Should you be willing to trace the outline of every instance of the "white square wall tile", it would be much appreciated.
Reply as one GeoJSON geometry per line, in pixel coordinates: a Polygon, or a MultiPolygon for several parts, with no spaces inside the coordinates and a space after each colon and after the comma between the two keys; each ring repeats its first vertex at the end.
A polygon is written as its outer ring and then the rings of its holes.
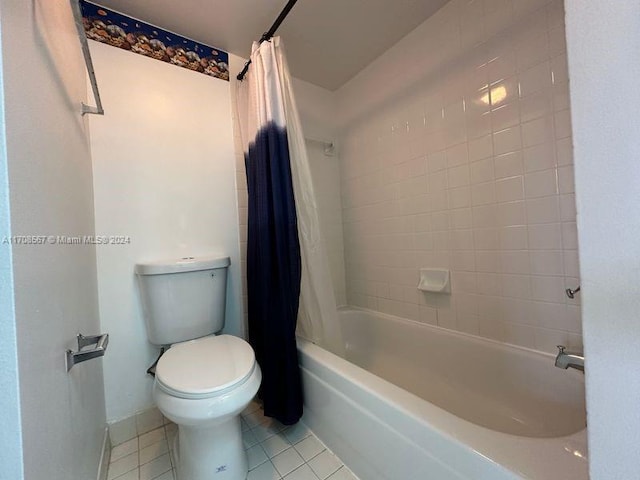
{"type": "Polygon", "coordinates": [[[491,110],[491,114],[492,131],[497,132],[516,125],[520,123],[520,110],[518,102],[515,101],[510,103],[501,105],[498,107],[491,110]]]}
{"type": "Polygon", "coordinates": [[[468,145],[469,161],[473,162],[487,158],[493,156],[493,144],[491,135],[487,135],[482,137],[470,140],[468,145]]]}
{"type": "Polygon", "coordinates": [[[555,141],[553,116],[545,116],[529,122],[522,124],[522,143],[524,147],[531,147],[546,142],[551,143],[555,141]]]}
{"type": "Polygon", "coordinates": [[[552,277],[548,276],[539,276],[535,275],[531,277],[531,288],[532,298],[537,301],[548,302],[563,303],[565,298],[564,278],[557,276],[552,277]]]}
{"type": "Polygon", "coordinates": [[[558,250],[562,249],[562,236],[561,225],[558,223],[550,223],[552,224],[530,225],[528,227],[528,240],[529,248],[533,250],[558,250]]]}
{"type": "Polygon", "coordinates": [[[524,198],[524,181],[521,175],[511,177],[502,179],[495,181],[496,201],[501,202],[510,202],[520,200],[524,198]]]}
{"type": "Polygon", "coordinates": [[[494,133],[493,136],[494,151],[496,155],[498,155],[516,151],[521,149],[522,145],[522,139],[519,125],[516,127],[511,127],[494,133]]]}
{"type": "Polygon", "coordinates": [[[556,155],[554,149],[554,144],[551,142],[547,142],[525,148],[523,152],[524,158],[524,167],[526,173],[550,169],[556,167],[556,155]]]}
{"type": "Polygon", "coordinates": [[[498,217],[497,220],[499,225],[503,227],[511,226],[526,225],[527,221],[526,209],[524,201],[514,201],[512,202],[500,203],[497,207],[497,213],[498,217]]]}
{"type": "Polygon", "coordinates": [[[526,70],[519,74],[519,78],[520,92],[522,97],[525,97],[529,95],[552,86],[551,68],[549,62],[543,62],[535,66],[526,70]]]}
{"type": "Polygon", "coordinates": [[[571,115],[569,109],[556,112],[554,118],[555,131],[555,135],[556,139],[561,139],[569,137],[572,135],[571,119],[571,115]]]}
{"type": "Polygon", "coordinates": [[[567,166],[559,167],[557,172],[558,178],[558,189],[560,194],[565,194],[574,193],[575,189],[574,184],[574,170],[572,165],[567,166]]]}
{"type": "Polygon", "coordinates": [[[496,179],[505,178],[520,175],[524,173],[522,152],[518,151],[496,156],[494,159],[494,170],[496,179]]]}
{"type": "Polygon", "coordinates": [[[552,196],[530,199],[526,200],[526,211],[528,223],[531,224],[554,223],[560,221],[560,214],[559,201],[557,196],[553,195],[552,196]]]}
{"type": "Polygon", "coordinates": [[[538,251],[530,251],[531,267],[531,273],[538,275],[563,275],[564,271],[563,252],[558,250],[542,250],[538,251]]]}
{"type": "Polygon", "coordinates": [[[493,158],[489,157],[482,160],[476,161],[470,164],[470,177],[471,183],[475,184],[489,181],[493,181],[495,177],[494,170],[494,163],[493,158]]]}
{"type": "Polygon", "coordinates": [[[525,194],[527,199],[532,198],[554,195],[558,195],[557,174],[556,169],[551,169],[538,172],[530,173],[525,175],[525,194]]]}
{"type": "Polygon", "coordinates": [[[545,116],[550,115],[554,112],[553,89],[551,88],[544,88],[525,97],[520,100],[520,117],[522,122],[526,122],[545,116]]]}
{"type": "Polygon", "coordinates": [[[472,185],[471,190],[471,197],[472,205],[476,206],[490,204],[496,202],[496,188],[494,182],[486,182],[484,183],[472,185]]]}

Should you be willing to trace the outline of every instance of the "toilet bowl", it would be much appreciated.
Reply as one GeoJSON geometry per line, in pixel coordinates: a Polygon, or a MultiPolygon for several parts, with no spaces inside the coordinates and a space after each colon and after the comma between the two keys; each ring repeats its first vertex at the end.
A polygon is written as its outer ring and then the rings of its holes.
{"type": "Polygon", "coordinates": [[[254,352],[248,344],[239,338],[227,335],[200,338],[172,346],[160,359],[156,368],[156,378],[153,389],[153,397],[159,410],[169,419],[178,425],[177,445],[174,449],[178,480],[245,480],[248,469],[246,455],[243,447],[239,414],[246,407],[257,392],[261,379],[260,369],[255,360],[254,352]]]}
{"type": "Polygon", "coordinates": [[[159,410],[179,427],[173,451],[178,480],[246,480],[248,469],[246,453],[243,447],[239,413],[247,406],[257,392],[261,381],[261,373],[251,346],[241,338],[229,335],[217,335],[224,325],[228,257],[204,256],[146,262],[137,264],[135,270],[138,280],[149,342],[158,346],[169,347],[157,362],[152,395],[159,410]]]}

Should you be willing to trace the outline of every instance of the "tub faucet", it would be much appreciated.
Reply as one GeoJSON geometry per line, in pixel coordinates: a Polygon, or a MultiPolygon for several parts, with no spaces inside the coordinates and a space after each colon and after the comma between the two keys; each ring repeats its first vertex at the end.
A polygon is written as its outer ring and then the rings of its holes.
{"type": "Polygon", "coordinates": [[[557,347],[559,351],[556,357],[555,362],[556,367],[565,369],[569,368],[573,368],[584,372],[584,356],[575,352],[565,352],[566,347],[562,345],[558,345],[557,347]]]}

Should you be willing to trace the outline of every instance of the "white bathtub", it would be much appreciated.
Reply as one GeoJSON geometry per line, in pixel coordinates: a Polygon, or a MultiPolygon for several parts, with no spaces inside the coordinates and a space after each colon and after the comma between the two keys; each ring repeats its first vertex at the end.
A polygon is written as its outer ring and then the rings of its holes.
{"type": "Polygon", "coordinates": [[[298,340],[305,396],[304,422],[363,480],[536,479],[584,480],[588,478],[583,375],[579,372],[555,368],[553,356],[366,310],[345,308],[339,314],[345,340],[346,360],[308,342],[298,340]]]}

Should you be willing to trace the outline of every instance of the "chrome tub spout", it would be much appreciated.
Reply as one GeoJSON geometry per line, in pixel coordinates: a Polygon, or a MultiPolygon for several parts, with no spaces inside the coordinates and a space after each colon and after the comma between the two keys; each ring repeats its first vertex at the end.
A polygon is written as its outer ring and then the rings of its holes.
{"type": "Polygon", "coordinates": [[[574,352],[569,352],[565,351],[566,346],[561,345],[557,345],[559,351],[556,357],[555,362],[556,367],[565,369],[569,368],[573,368],[584,372],[584,357],[582,354],[574,352]]]}

